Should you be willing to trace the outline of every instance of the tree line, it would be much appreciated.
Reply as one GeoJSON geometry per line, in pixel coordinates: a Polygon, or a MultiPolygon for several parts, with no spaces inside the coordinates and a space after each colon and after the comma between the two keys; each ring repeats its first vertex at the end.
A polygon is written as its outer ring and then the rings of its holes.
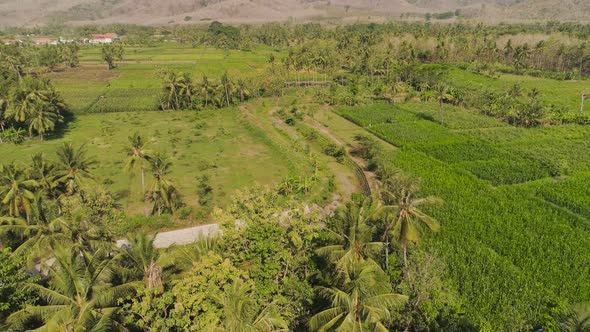
{"type": "Polygon", "coordinates": [[[420,23],[356,24],[347,26],[325,27],[318,24],[289,25],[285,24],[266,24],[259,26],[227,26],[214,21],[207,29],[196,26],[182,26],[170,28],[165,36],[173,36],[182,42],[189,42],[195,45],[207,45],[227,49],[250,49],[256,45],[265,45],[277,48],[288,48],[293,55],[289,60],[299,68],[311,68],[325,70],[331,66],[350,68],[356,72],[371,75],[380,75],[396,64],[439,63],[468,64],[477,70],[489,70],[522,73],[566,79],[590,74],[590,48],[586,40],[589,33],[588,25],[550,22],[545,24],[487,26],[463,24],[424,24],[420,23]],[[544,34],[543,38],[537,38],[534,34],[544,34]]]}
{"type": "Polygon", "coordinates": [[[199,110],[209,108],[219,108],[228,107],[242,103],[254,97],[265,96],[278,96],[282,95],[287,79],[287,71],[280,67],[272,65],[261,73],[241,76],[235,79],[229,75],[227,71],[223,73],[219,79],[213,79],[204,73],[199,81],[195,81],[189,73],[171,70],[166,68],[158,70],[157,75],[161,79],[162,87],[159,100],[160,110],[199,110]]]}
{"type": "MultiPolygon", "coordinates": [[[[577,75],[586,76],[590,73],[590,49],[587,42],[590,31],[589,25],[585,24],[552,22],[528,24],[510,24],[491,26],[464,23],[442,24],[398,22],[383,24],[355,24],[346,26],[328,27],[312,23],[295,25],[272,23],[255,26],[246,25],[238,26],[225,25],[214,21],[209,26],[195,25],[144,27],[128,25],[114,25],[107,28],[125,36],[124,42],[135,44],[146,44],[171,39],[196,45],[207,45],[224,49],[250,49],[256,45],[266,45],[277,48],[297,48],[307,44],[307,48],[321,48],[317,53],[335,53],[343,55],[336,60],[339,66],[346,66],[365,73],[378,73],[386,69],[392,62],[411,63],[427,63],[438,62],[470,64],[476,68],[530,73],[545,76],[547,71],[561,74],[555,77],[570,78],[577,75]]],[[[4,32],[8,36],[20,33],[46,32],[82,36],[102,31],[107,27],[83,26],[79,27],[62,27],[60,32],[45,30],[50,27],[40,27],[29,30],[15,30],[4,32]]],[[[320,57],[307,64],[320,61],[320,57]]]]}

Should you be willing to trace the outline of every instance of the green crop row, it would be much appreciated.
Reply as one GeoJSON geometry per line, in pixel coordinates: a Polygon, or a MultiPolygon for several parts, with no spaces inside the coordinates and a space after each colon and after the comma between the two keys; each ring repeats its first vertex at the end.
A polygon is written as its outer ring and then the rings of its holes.
{"type": "MultiPolygon", "coordinates": [[[[590,218],[590,173],[581,173],[564,180],[552,181],[551,183],[540,186],[534,190],[535,193],[546,200],[550,202],[566,208],[573,212],[581,215],[587,218],[590,218]]],[[[588,225],[590,228],[590,223],[588,225]]]]}
{"type": "Polygon", "coordinates": [[[493,117],[482,116],[474,112],[470,112],[460,108],[449,105],[443,105],[442,111],[437,103],[423,103],[414,102],[397,105],[397,107],[405,111],[413,114],[419,118],[432,121],[441,124],[450,129],[456,129],[460,130],[478,128],[486,128],[505,127],[509,125],[493,117]]]}
{"type": "Polygon", "coordinates": [[[409,121],[414,121],[417,119],[415,115],[410,112],[403,110],[388,104],[371,104],[373,105],[354,107],[342,107],[338,109],[338,113],[349,120],[362,126],[368,126],[383,123],[395,123],[409,121]]]}
{"type": "Polygon", "coordinates": [[[492,185],[496,186],[501,185],[522,183],[548,177],[552,175],[550,169],[538,161],[533,160],[512,155],[511,159],[501,159],[497,158],[486,160],[482,160],[460,163],[461,167],[467,170],[481,179],[490,181],[492,185]]]}
{"type": "Polygon", "coordinates": [[[127,89],[121,89],[113,90],[98,99],[86,112],[93,113],[120,112],[152,111],[158,109],[158,89],[150,89],[131,88],[127,89]]]}

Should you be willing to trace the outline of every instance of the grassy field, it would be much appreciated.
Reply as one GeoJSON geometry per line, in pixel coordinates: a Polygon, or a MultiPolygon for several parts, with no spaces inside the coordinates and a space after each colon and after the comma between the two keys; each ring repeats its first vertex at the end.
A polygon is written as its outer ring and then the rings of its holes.
{"type": "MultiPolygon", "coordinates": [[[[87,145],[90,155],[96,156],[98,163],[95,170],[97,184],[103,184],[117,194],[130,216],[141,212],[140,175],[123,173],[124,151],[128,136],[137,131],[151,141],[149,150],[165,152],[172,156],[174,164],[171,179],[179,188],[187,205],[198,207],[197,179],[207,174],[213,187],[213,206],[224,206],[234,191],[255,184],[272,185],[287,177],[308,176],[313,170],[308,151],[296,146],[292,138],[279,130],[268,112],[276,107],[287,107],[293,100],[258,99],[235,109],[198,112],[155,112],[159,106],[158,96],[161,88],[161,80],[156,76],[158,69],[167,68],[188,73],[198,82],[205,75],[217,82],[225,71],[233,78],[263,70],[267,67],[270,55],[278,53],[273,49],[260,47],[250,51],[222,50],[176,43],[163,43],[153,47],[139,47],[125,46],[125,58],[114,70],[108,70],[101,60],[100,46],[87,46],[80,51],[80,67],[49,73],[50,78],[62,94],[75,118],[58,137],[42,143],[32,139],[19,146],[0,145],[0,153],[7,156],[6,161],[28,162],[30,155],[39,152],[51,157],[58,146],[67,141],[87,145]]],[[[324,156],[320,156],[325,169],[330,164],[333,170],[323,169],[329,173],[338,173],[340,181],[335,185],[348,192],[356,189],[349,184],[352,174],[324,156]]],[[[327,175],[308,198],[312,200],[324,200],[327,175]]],[[[290,73],[296,79],[306,79],[311,73],[290,73]]]]}
{"type": "Polygon", "coordinates": [[[443,224],[442,233],[427,237],[427,246],[441,255],[448,266],[450,288],[458,290],[468,304],[468,314],[477,322],[508,322],[503,326],[492,326],[493,330],[513,331],[533,328],[522,324],[526,321],[541,320],[544,314],[539,308],[548,303],[557,303],[565,298],[572,303],[590,300],[590,283],[587,278],[590,272],[590,220],[587,206],[590,145],[587,139],[590,129],[573,125],[526,129],[512,127],[494,119],[449,106],[440,117],[434,104],[400,104],[395,106],[377,105],[338,108],[338,113],[400,148],[389,154],[396,166],[421,180],[424,195],[437,195],[445,201],[443,208],[430,211],[443,224]]]}
{"type": "Polygon", "coordinates": [[[267,65],[270,54],[277,53],[270,49],[261,48],[250,51],[227,51],[202,47],[194,48],[187,44],[165,43],[154,47],[126,47],[124,60],[117,68],[109,71],[100,59],[100,47],[93,46],[82,49],[80,53],[81,67],[49,74],[52,80],[74,113],[93,113],[135,111],[149,111],[158,109],[158,95],[162,84],[156,74],[159,69],[166,68],[189,73],[195,81],[200,81],[203,75],[207,75],[210,80],[218,81],[225,71],[231,77],[240,76],[261,70],[267,65]]]}
{"type": "MultiPolygon", "coordinates": [[[[289,174],[306,174],[311,170],[304,160],[289,156],[290,152],[282,148],[267,138],[264,132],[250,125],[237,109],[225,109],[216,111],[192,112],[156,112],[138,113],[134,112],[82,115],[76,116],[75,120],[69,124],[62,138],[52,139],[42,143],[36,140],[30,140],[21,145],[0,145],[0,154],[4,156],[4,161],[28,162],[32,154],[42,152],[49,158],[54,158],[54,151],[65,141],[86,145],[90,155],[94,156],[98,162],[95,171],[96,183],[105,185],[119,195],[128,212],[133,214],[141,211],[141,190],[139,173],[135,177],[122,171],[126,156],[124,150],[128,143],[127,137],[136,131],[151,141],[148,150],[167,153],[171,156],[174,164],[171,176],[172,182],[179,188],[185,202],[190,206],[197,207],[197,178],[203,175],[209,175],[213,189],[214,205],[224,205],[230,197],[234,190],[257,183],[264,185],[275,184],[289,174]]],[[[148,176],[148,186],[152,179],[148,176]]]]}
{"type": "MultiPolygon", "coordinates": [[[[449,73],[449,81],[458,86],[470,89],[482,90],[489,89],[497,91],[507,91],[515,84],[519,86],[525,94],[534,88],[538,89],[540,93],[540,100],[549,104],[564,106],[570,112],[580,112],[581,94],[586,93],[590,93],[590,86],[587,80],[579,80],[564,81],[520,75],[502,74],[497,79],[463,70],[454,68],[449,73]]],[[[586,101],[584,110],[590,112],[590,103],[586,101]]]]}

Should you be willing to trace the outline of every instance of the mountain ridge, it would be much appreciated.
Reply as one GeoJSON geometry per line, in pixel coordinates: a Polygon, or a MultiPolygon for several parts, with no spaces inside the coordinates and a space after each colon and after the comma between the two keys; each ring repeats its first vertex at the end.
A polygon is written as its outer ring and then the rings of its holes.
{"type": "Polygon", "coordinates": [[[427,13],[436,13],[459,10],[464,18],[486,21],[567,20],[587,20],[590,13],[590,3],[583,0],[414,0],[174,0],[170,1],[148,0],[0,0],[0,26],[27,26],[54,22],[78,24],[98,23],[177,24],[216,20],[229,23],[259,23],[277,21],[312,21],[333,20],[352,21],[356,20],[377,21],[409,14],[416,18],[427,13]]]}

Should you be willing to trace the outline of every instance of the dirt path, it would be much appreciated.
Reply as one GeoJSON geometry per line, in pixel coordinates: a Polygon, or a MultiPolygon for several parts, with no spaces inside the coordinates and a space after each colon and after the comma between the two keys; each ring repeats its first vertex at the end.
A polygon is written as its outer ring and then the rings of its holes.
{"type": "Polygon", "coordinates": [[[377,192],[378,188],[379,188],[375,173],[367,170],[367,164],[365,160],[361,158],[354,156],[352,153],[354,146],[351,142],[345,142],[336,136],[325,126],[315,119],[308,117],[308,121],[307,124],[319,131],[331,139],[332,141],[340,146],[344,146],[348,155],[352,161],[358,165],[362,169],[366,179],[370,187],[372,192],[377,192]]]}
{"type": "MultiPolygon", "coordinates": [[[[341,192],[341,196],[346,197],[350,197],[352,194],[361,191],[354,176],[348,172],[343,171],[345,167],[340,167],[342,165],[331,162],[327,162],[326,164],[330,169],[331,173],[335,176],[336,183],[341,192]]],[[[296,129],[286,124],[282,120],[275,116],[275,114],[280,108],[274,108],[269,110],[268,114],[273,121],[274,125],[280,128],[288,134],[292,139],[299,140],[301,137],[300,133],[297,132],[296,129]]]]}

